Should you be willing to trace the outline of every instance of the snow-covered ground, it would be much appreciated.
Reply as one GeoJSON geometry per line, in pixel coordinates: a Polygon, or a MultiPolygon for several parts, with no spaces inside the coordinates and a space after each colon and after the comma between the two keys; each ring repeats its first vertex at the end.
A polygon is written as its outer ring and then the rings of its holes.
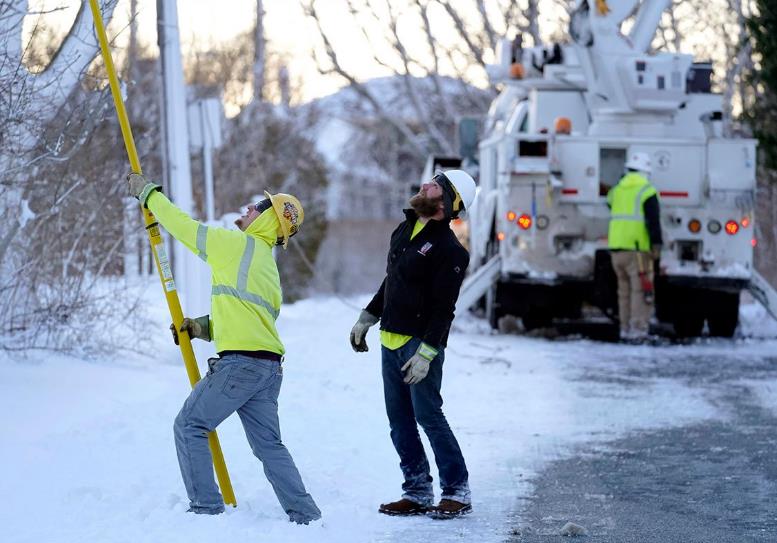
{"type": "MultiPolygon", "coordinates": [[[[572,447],[590,439],[605,440],[635,430],[683,424],[715,416],[715,408],[698,393],[674,381],[656,379],[650,387],[630,389],[604,383],[595,386],[573,379],[579,364],[635,364],[664,350],[686,349],[689,354],[775,351],[775,340],[746,340],[653,348],[609,345],[583,340],[553,342],[535,338],[490,335],[481,322],[467,317],[457,321],[446,356],[443,392],[447,416],[461,443],[471,475],[474,514],[448,522],[419,518],[389,518],[376,513],[379,504],[400,497],[401,473],[389,437],[383,405],[377,332],[369,332],[370,353],[353,354],[346,338],[358,311],[333,298],[307,300],[284,307],[278,324],[288,350],[280,402],[282,433],[309,489],[323,511],[324,519],[308,527],[289,524],[248,445],[236,416],[229,418],[218,430],[239,505],[218,517],[186,515],[187,502],[177,465],[172,436],[172,422],[189,389],[177,348],[169,341],[162,295],[150,294],[158,325],[137,342],[148,350],[149,356],[121,355],[112,360],[86,361],[48,355],[26,360],[0,359],[0,425],[4,431],[0,444],[0,542],[193,542],[197,541],[348,542],[504,541],[520,498],[531,491],[526,480],[550,461],[570,453],[572,447]]],[[[745,327],[762,321],[745,311],[745,327]]]]}

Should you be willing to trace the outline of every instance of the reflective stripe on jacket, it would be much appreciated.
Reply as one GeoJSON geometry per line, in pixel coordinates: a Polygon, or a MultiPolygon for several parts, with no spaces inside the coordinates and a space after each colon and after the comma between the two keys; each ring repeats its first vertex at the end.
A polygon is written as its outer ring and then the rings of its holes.
{"type": "Polygon", "coordinates": [[[609,191],[607,198],[611,211],[608,236],[609,249],[651,251],[651,241],[645,221],[644,204],[647,199],[657,195],[657,191],[645,177],[635,172],[630,172],[623,177],[618,184],[609,191]]]}
{"type": "Polygon", "coordinates": [[[215,343],[217,352],[228,350],[263,350],[284,354],[284,348],[276,328],[275,321],[279,315],[282,299],[279,275],[272,253],[272,248],[277,238],[278,218],[272,211],[263,213],[244,232],[205,225],[193,219],[173,204],[160,192],[155,192],[147,199],[147,205],[158,221],[170,234],[209,265],[212,279],[211,306],[211,337],[215,343]]]}

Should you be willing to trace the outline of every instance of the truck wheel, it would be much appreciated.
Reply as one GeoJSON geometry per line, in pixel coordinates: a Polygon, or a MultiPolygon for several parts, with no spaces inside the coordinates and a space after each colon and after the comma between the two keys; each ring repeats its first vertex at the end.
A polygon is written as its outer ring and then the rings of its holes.
{"type": "Polygon", "coordinates": [[[676,315],[673,321],[675,333],[678,337],[685,338],[697,337],[701,335],[703,329],[704,321],[703,315],[697,314],[691,314],[685,313],[683,314],[676,315]]]}
{"type": "Polygon", "coordinates": [[[486,293],[484,297],[484,302],[486,317],[492,329],[498,330],[498,323],[501,316],[498,308],[499,304],[497,302],[497,286],[493,285],[486,293]]]}
{"type": "Polygon", "coordinates": [[[718,293],[714,300],[715,304],[710,306],[707,318],[709,330],[711,336],[728,338],[733,337],[738,324],[739,308],[739,293],[718,293]]]}
{"type": "MultiPolygon", "coordinates": [[[[489,293],[480,298],[474,307],[483,311],[485,316],[489,320],[490,324],[494,318],[497,322],[499,317],[492,317],[493,308],[496,290],[493,286],[492,288],[490,296],[492,296],[491,301],[489,301],[489,293]]],[[[495,238],[491,238],[487,243],[481,265],[485,265],[492,257],[498,253],[498,246],[495,238]]],[[[498,326],[492,323],[492,328],[496,328],[498,326]]]]}
{"type": "Polygon", "coordinates": [[[549,328],[552,324],[552,316],[548,311],[541,308],[534,307],[530,307],[522,317],[522,321],[524,328],[528,331],[541,328],[549,328]]]}

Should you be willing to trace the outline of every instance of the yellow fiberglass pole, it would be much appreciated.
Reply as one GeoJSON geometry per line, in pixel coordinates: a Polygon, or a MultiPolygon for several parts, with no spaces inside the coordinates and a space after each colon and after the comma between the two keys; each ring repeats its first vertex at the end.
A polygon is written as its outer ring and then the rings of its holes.
{"type": "MultiPolygon", "coordinates": [[[[138,174],[142,173],[129,121],[120,91],[119,83],[113,63],[99,7],[97,0],[89,0],[100,45],[121,130],[132,171],[138,174]]],[[[144,219],[157,269],[164,290],[167,303],[175,326],[179,330],[183,319],[183,315],[172,274],[169,259],[160,233],[159,226],[154,216],[148,209],[142,208],[144,219]]],[[[217,435],[215,431],[209,433],[208,438],[215,470],[225,503],[236,506],[236,500],[217,435]]],[[[182,331],[179,335],[179,344],[190,383],[193,388],[201,378],[188,333],[182,331]]]]}

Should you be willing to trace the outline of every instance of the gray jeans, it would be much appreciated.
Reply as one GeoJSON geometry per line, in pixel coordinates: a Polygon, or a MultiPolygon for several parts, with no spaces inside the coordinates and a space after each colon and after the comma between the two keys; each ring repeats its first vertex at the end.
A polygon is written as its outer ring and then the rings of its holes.
{"type": "Polygon", "coordinates": [[[263,463],[265,474],[272,486],[281,505],[292,521],[305,522],[320,518],[320,511],[306,490],[291,456],[281,440],[277,403],[282,381],[282,367],[278,362],[231,354],[219,359],[209,359],[210,369],[205,377],[197,384],[184,404],[174,423],[175,442],[181,471],[192,511],[202,513],[218,513],[224,510],[223,499],[215,482],[211,456],[206,435],[237,410],[254,455],[263,463]]]}

